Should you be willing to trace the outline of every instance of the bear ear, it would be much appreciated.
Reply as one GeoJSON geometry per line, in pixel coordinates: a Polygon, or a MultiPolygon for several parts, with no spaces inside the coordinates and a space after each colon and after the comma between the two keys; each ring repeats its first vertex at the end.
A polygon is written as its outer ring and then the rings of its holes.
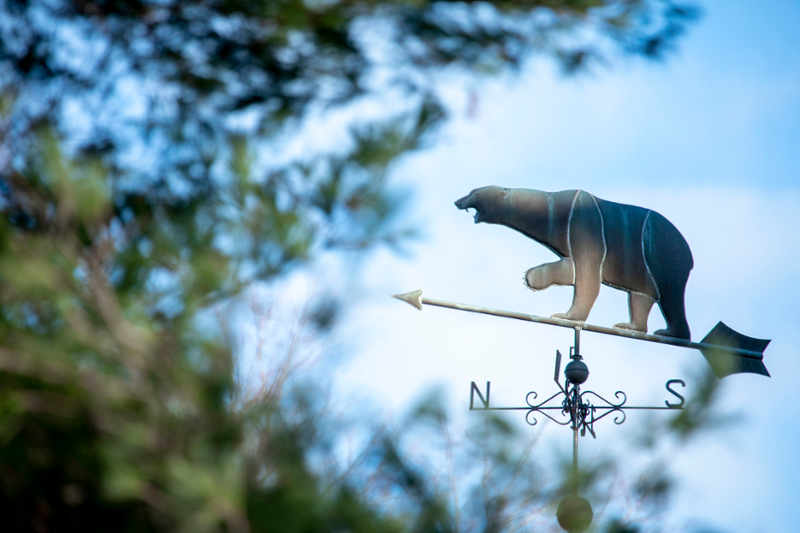
{"type": "Polygon", "coordinates": [[[511,196],[512,195],[512,191],[508,188],[502,188],[502,196],[504,200],[508,200],[511,196]]]}

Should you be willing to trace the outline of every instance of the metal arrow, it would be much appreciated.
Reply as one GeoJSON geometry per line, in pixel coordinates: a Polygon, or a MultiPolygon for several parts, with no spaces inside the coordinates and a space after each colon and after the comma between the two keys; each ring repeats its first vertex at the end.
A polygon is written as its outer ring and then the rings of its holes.
{"type": "Polygon", "coordinates": [[[574,329],[579,328],[585,331],[699,350],[704,356],[717,376],[721,378],[736,373],[753,373],[770,376],[763,362],[763,353],[770,341],[746,336],[735,331],[720,321],[699,343],[670,337],[664,337],[638,332],[594,325],[583,322],[534,315],[442,300],[422,296],[422,289],[411,292],[392,296],[422,310],[424,305],[428,305],[490,315],[574,329]]]}

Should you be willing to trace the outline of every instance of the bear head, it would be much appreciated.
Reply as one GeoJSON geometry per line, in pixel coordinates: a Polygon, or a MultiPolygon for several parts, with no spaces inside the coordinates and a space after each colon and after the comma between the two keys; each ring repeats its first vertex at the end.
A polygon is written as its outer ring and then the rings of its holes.
{"type": "Polygon", "coordinates": [[[511,197],[512,191],[507,188],[496,186],[487,186],[474,190],[464,197],[455,202],[456,207],[461,210],[475,209],[474,220],[476,224],[482,222],[493,224],[503,224],[507,215],[508,201],[511,197]]]}

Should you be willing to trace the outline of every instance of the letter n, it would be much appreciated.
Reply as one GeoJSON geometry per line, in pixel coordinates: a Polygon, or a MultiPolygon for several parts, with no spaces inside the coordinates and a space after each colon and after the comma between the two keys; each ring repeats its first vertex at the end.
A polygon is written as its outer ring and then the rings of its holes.
{"type": "Polygon", "coordinates": [[[476,392],[480,400],[483,405],[483,409],[489,409],[490,391],[490,382],[487,381],[486,386],[486,395],[484,399],[484,397],[474,381],[471,383],[470,406],[470,410],[475,410],[474,405],[474,396],[476,392]]]}

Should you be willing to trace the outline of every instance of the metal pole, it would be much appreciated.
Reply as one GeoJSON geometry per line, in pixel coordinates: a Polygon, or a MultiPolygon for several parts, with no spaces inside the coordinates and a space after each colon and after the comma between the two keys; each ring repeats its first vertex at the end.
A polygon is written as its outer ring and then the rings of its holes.
{"type": "Polygon", "coordinates": [[[578,443],[579,415],[580,389],[579,385],[573,383],[569,398],[570,406],[570,412],[572,421],[573,439],[573,464],[572,475],[573,495],[577,496],[578,492],[578,443]]]}
{"type": "Polygon", "coordinates": [[[572,490],[573,496],[577,497],[579,484],[578,477],[578,430],[580,425],[581,409],[581,403],[580,384],[585,380],[585,376],[582,381],[580,377],[570,374],[570,365],[582,365],[580,351],[580,335],[582,327],[577,324],[574,328],[574,345],[571,350],[571,361],[567,366],[565,373],[567,377],[567,386],[572,385],[572,388],[566,396],[566,400],[570,409],[570,415],[572,423],[573,437],[573,456],[572,479],[572,490]],[[576,378],[577,382],[571,380],[576,378]]]}
{"type": "MultiPolygon", "coordinates": [[[[573,437],[573,469],[572,473],[573,485],[573,495],[577,496],[578,492],[578,418],[579,420],[578,404],[580,400],[580,390],[579,385],[573,383],[571,403],[571,410],[573,437]]],[[[581,327],[577,325],[574,329],[574,352],[571,358],[574,361],[581,359],[580,350],[580,337],[581,327]]]]}

